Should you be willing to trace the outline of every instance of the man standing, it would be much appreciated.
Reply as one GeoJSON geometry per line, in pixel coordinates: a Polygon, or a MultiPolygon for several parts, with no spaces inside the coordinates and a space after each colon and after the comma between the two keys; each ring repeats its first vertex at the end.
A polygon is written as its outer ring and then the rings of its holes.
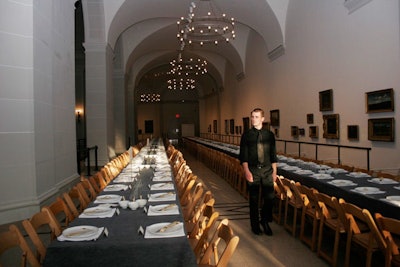
{"type": "Polygon", "coordinates": [[[244,132],[241,138],[240,147],[240,153],[239,158],[244,170],[248,186],[249,198],[250,218],[251,228],[254,234],[261,235],[260,222],[266,235],[272,235],[272,231],[267,222],[272,222],[272,214],[274,195],[274,182],[277,178],[277,158],[276,153],[275,138],[273,133],[267,129],[263,129],[264,112],[261,108],[256,108],[251,113],[251,118],[252,128],[244,132]],[[261,200],[262,202],[261,215],[259,209],[259,194],[261,188],[261,200]]]}

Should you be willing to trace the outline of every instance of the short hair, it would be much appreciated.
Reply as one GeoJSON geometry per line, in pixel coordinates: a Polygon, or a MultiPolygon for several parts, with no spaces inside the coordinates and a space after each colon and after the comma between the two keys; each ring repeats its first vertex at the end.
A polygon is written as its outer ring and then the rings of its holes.
{"type": "Polygon", "coordinates": [[[264,110],[260,108],[257,108],[253,109],[254,110],[250,113],[256,112],[260,112],[262,117],[264,117],[264,110]]]}

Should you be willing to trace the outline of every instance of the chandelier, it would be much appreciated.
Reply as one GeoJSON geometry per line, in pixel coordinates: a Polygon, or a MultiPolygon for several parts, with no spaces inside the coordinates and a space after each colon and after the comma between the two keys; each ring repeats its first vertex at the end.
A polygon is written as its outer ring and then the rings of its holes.
{"type": "Polygon", "coordinates": [[[211,0],[200,0],[196,3],[192,2],[189,8],[189,12],[187,18],[182,17],[178,22],[177,20],[178,30],[177,38],[180,40],[182,49],[187,44],[197,44],[201,45],[208,43],[212,43],[216,45],[221,41],[229,42],[230,40],[235,38],[234,23],[235,25],[234,18],[229,18],[219,10],[217,6],[213,4],[211,0]]]}
{"type": "Polygon", "coordinates": [[[171,67],[170,74],[178,76],[200,75],[203,75],[207,73],[207,61],[205,60],[201,60],[200,58],[194,59],[193,58],[183,59],[181,53],[179,53],[178,58],[176,61],[175,59],[171,61],[170,62],[171,67]]]}
{"type": "Polygon", "coordinates": [[[161,101],[161,95],[159,94],[154,93],[150,93],[148,94],[141,94],[140,97],[140,102],[144,103],[148,103],[159,102],[161,101]]]}
{"type": "Polygon", "coordinates": [[[168,85],[168,89],[173,90],[178,90],[182,91],[184,89],[188,90],[192,90],[195,89],[195,80],[190,78],[181,78],[177,79],[173,78],[175,79],[170,79],[167,81],[168,85]]]}

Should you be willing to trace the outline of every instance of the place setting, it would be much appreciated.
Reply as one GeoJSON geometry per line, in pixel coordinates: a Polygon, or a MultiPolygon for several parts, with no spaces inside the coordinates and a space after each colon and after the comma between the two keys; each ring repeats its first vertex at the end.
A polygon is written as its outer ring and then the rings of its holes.
{"type": "Polygon", "coordinates": [[[316,173],[310,176],[316,179],[322,180],[327,179],[333,179],[333,178],[330,174],[324,173],[316,173]]]}
{"type": "Polygon", "coordinates": [[[149,206],[147,214],[149,216],[172,215],[176,215],[180,214],[179,207],[177,204],[173,203],[170,204],[152,205],[149,206]]]}
{"type": "Polygon", "coordinates": [[[148,201],[150,202],[154,202],[171,201],[175,201],[176,199],[176,193],[173,191],[169,191],[171,192],[158,193],[154,193],[149,195],[148,201]]]}
{"type": "Polygon", "coordinates": [[[393,195],[389,196],[386,196],[386,198],[382,198],[381,200],[388,202],[400,207],[400,195],[393,195]]]}
{"type": "Polygon", "coordinates": [[[380,184],[399,184],[398,182],[393,180],[394,179],[379,177],[377,178],[368,179],[368,181],[373,183],[380,184]]]}
{"type": "Polygon", "coordinates": [[[96,240],[104,233],[105,236],[108,236],[108,232],[107,228],[103,227],[99,227],[87,225],[82,225],[80,226],[76,226],[70,227],[64,230],[63,231],[61,235],[57,237],[58,242],[59,241],[94,241],[96,240]]]}
{"type": "Polygon", "coordinates": [[[79,218],[108,218],[113,217],[117,210],[118,209],[103,205],[100,205],[98,206],[87,208],[79,215],[79,218]]]}
{"type": "Polygon", "coordinates": [[[348,176],[356,178],[363,178],[372,177],[368,174],[363,172],[351,172],[347,174],[348,176]]]}
{"type": "Polygon", "coordinates": [[[114,191],[126,191],[129,187],[128,185],[120,184],[110,184],[112,185],[107,185],[104,189],[103,191],[107,192],[114,191]]]}
{"type": "Polygon", "coordinates": [[[334,180],[328,182],[328,183],[333,185],[341,187],[352,186],[357,186],[357,184],[352,181],[348,180],[340,179],[336,179],[334,180]]]}
{"type": "Polygon", "coordinates": [[[174,188],[174,184],[171,182],[167,182],[163,183],[157,183],[150,185],[149,184],[150,190],[173,190],[174,188]]]}
{"type": "Polygon", "coordinates": [[[357,187],[353,189],[351,189],[351,191],[356,192],[362,194],[381,194],[385,193],[385,191],[381,191],[379,188],[375,187],[357,187]]]}
{"type": "Polygon", "coordinates": [[[157,223],[147,226],[145,232],[144,238],[146,239],[153,238],[164,238],[181,237],[186,235],[183,222],[177,221],[173,221],[175,222],[167,222],[157,223]]]}
{"type": "Polygon", "coordinates": [[[96,204],[109,204],[118,203],[122,198],[122,196],[120,195],[113,194],[109,194],[107,195],[103,195],[97,196],[96,200],[93,202],[96,204]]]}

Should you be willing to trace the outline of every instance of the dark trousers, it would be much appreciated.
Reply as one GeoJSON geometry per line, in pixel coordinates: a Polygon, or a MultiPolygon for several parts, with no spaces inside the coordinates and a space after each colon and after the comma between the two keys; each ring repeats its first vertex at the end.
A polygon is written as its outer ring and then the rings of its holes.
{"type": "MultiPolygon", "coordinates": [[[[252,229],[258,229],[259,227],[260,221],[265,222],[272,222],[272,215],[274,196],[274,189],[273,184],[269,181],[266,182],[265,179],[255,179],[254,183],[248,183],[249,200],[250,216],[250,220],[252,229]],[[260,204],[261,206],[261,212],[260,209],[260,204]]],[[[253,178],[255,176],[253,172],[253,178]]]]}

